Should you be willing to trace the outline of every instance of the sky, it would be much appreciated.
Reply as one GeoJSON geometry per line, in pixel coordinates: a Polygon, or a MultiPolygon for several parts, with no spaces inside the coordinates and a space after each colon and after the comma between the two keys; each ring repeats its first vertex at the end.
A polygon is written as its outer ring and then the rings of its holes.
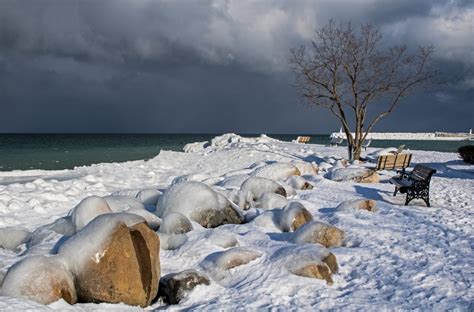
{"type": "Polygon", "coordinates": [[[290,133],[307,134],[328,133],[339,130],[339,125],[333,116],[324,109],[303,103],[297,89],[293,87],[294,76],[288,65],[290,48],[310,42],[316,28],[323,26],[331,18],[341,22],[352,21],[355,25],[369,22],[378,27],[388,45],[405,44],[412,50],[421,45],[435,45],[434,67],[443,73],[444,84],[421,90],[404,99],[396,111],[377,125],[375,131],[466,131],[474,125],[474,2],[450,0],[441,1],[409,0],[172,0],[22,0],[0,0],[0,133],[49,133],[224,133],[290,133]]]}

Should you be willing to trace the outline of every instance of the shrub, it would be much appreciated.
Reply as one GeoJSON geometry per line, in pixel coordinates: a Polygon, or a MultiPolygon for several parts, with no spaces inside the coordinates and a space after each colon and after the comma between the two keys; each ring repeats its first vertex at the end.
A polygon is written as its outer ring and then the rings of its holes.
{"type": "Polygon", "coordinates": [[[474,164],[474,145],[467,145],[460,147],[458,150],[458,152],[462,158],[465,162],[470,164],[474,164]]]}

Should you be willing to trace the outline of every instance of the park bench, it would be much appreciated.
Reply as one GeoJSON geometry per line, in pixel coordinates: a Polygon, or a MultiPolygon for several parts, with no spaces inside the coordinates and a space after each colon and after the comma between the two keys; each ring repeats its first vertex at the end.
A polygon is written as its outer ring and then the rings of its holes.
{"type": "Polygon", "coordinates": [[[429,198],[429,191],[430,181],[433,174],[436,173],[436,170],[422,165],[416,165],[414,169],[409,173],[403,173],[390,179],[389,182],[395,185],[395,190],[393,196],[396,196],[397,192],[400,191],[400,193],[407,193],[406,197],[405,206],[412,200],[417,198],[424,200],[427,206],[430,207],[429,198]]]}
{"type": "Polygon", "coordinates": [[[310,137],[308,136],[298,136],[296,140],[297,143],[308,143],[310,141],[310,137]]]}
{"type": "Polygon", "coordinates": [[[405,169],[410,165],[412,154],[404,153],[395,153],[397,154],[380,155],[377,159],[377,165],[375,169],[376,170],[388,170],[401,169],[403,174],[405,173],[405,169]]]}

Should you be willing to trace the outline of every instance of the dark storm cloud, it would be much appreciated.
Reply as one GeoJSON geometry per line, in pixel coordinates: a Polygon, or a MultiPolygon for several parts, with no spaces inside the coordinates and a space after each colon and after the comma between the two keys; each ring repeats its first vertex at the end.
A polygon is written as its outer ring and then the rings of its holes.
{"type": "Polygon", "coordinates": [[[373,22],[383,30],[386,40],[392,43],[406,43],[413,48],[418,44],[435,44],[437,48],[436,66],[444,72],[450,83],[436,89],[410,97],[395,114],[380,125],[379,130],[464,130],[473,125],[472,115],[474,78],[472,67],[474,62],[472,36],[473,5],[468,1],[351,1],[269,0],[265,1],[225,0],[148,1],[142,0],[68,0],[16,1],[0,0],[0,131],[81,132],[219,132],[229,131],[246,132],[325,132],[338,129],[337,123],[322,109],[311,109],[299,103],[299,96],[291,86],[292,76],[287,67],[288,49],[309,40],[315,27],[322,25],[331,17],[358,22],[373,22]],[[415,111],[429,111],[429,116],[421,122],[416,118],[404,118],[415,111]]]}

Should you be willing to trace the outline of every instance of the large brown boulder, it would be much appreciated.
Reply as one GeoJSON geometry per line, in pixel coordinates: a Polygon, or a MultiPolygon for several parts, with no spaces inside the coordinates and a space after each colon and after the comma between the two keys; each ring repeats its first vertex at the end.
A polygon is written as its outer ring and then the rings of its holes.
{"type": "Polygon", "coordinates": [[[114,214],[102,216],[90,223],[62,246],[59,251],[59,255],[64,257],[74,275],[77,294],[80,301],[85,302],[102,302],[117,303],[121,302],[131,305],[148,306],[157,294],[160,275],[160,268],[159,255],[160,243],[158,235],[146,225],[142,218],[130,214],[114,214]]]}
{"type": "Polygon", "coordinates": [[[305,224],[297,229],[294,234],[294,241],[299,244],[310,243],[318,243],[326,247],[338,247],[342,245],[344,237],[344,232],[336,227],[322,222],[313,221],[305,224]]]}
{"type": "Polygon", "coordinates": [[[33,256],[20,261],[11,267],[8,271],[2,284],[1,295],[4,296],[19,297],[35,301],[42,304],[49,304],[58,300],[63,299],[71,305],[77,302],[76,291],[74,285],[74,278],[65,265],[57,256],[33,256]]]}

